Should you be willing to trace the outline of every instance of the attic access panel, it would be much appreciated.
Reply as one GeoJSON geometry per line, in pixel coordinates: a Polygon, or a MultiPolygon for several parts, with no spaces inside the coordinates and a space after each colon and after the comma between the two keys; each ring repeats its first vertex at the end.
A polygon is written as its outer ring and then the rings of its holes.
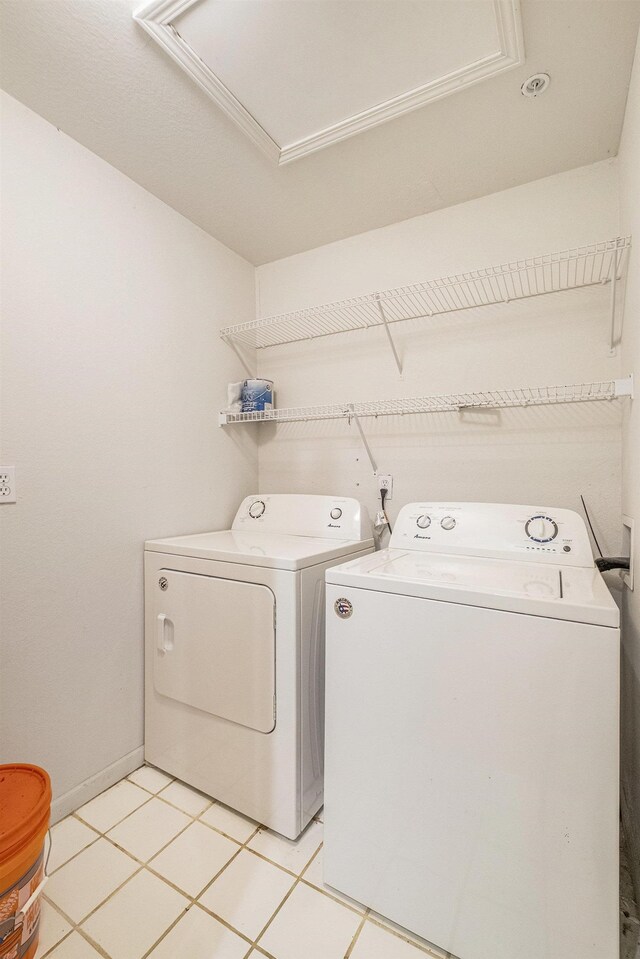
{"type": "Polygon", "coordinates": [[[152,0],[133,16],[256,144],[279,164],[288,163],[523,63],[524,55],[518,0],[309,0],[295,3],[279,0],[152,0]]]}

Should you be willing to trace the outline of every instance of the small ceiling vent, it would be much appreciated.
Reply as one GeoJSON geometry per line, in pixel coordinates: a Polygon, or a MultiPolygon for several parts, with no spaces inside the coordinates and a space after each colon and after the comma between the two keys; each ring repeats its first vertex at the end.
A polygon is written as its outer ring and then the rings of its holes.
{"type": "Polygon", "coordinates": [[[546,91],[550,83],[550,76],[545,73],[538,73],[528,78],[521,86],[521,91],[524,96],[530,98],[537,97],[546,91]]]}

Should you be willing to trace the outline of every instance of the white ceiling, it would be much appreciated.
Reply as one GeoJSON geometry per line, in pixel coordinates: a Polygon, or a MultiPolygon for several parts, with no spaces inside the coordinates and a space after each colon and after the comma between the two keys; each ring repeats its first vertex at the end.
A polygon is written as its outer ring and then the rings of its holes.
{"type": "MultiPolygon", "coordinates": [[[[281,167],[274,163],[131,17],[140,4],[127,0],[2,0],[2,87],[253,263],[260,263],[610,156],[617,151],[640,12],[639,0],[522,0],[525,62],[281,167]],[[551,87],[541,98],[525,99],[519,91],[523,79],[541,70],[551,74],[551,87]]],[[[207,0],[182,12],[179,27],[197,51],[212,63],[222,81],[281,147],[459,68],[486,55],[493,42],[489,0],[294,0],[207,0]]]]}
{"type": "Polygon", "coordinates": [[[387,0],[370,0],[366,4],[328,0],[312,3],[276,3],[260,0],[153,0],[136,13],[136,19],[257,145],[278,163],[287,163],[415,109],[436,98],[447,95],[520,64],[524,58],[520,16],[517,0],[406,0],[400,6],[387,0]]]}
{"type": "Polygon", "coordinates": [[[215,64],[218,75],[274,139],[282,145],[296,141],[462,67],[499,48],[492,3],[440,0],[436,3],[408,2],[403,17],[397,17],[392,3],[373,2],[368,7],[365,23],[357,3],[279,4],[254,2],[232,3],[203,0],[190,7],[175,23],[176,29],[206,63],[215,64]],[[353,55],[366,47],[366,57],[353,55]]]}

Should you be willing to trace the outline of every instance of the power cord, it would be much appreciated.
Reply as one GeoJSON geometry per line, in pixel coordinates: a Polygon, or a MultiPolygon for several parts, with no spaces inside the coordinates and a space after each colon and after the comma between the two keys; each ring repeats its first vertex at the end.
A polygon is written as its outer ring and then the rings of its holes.
{"type": "Polygon", "coordinates": [[[387,488],[381,488],[380,493],[382,512],[383,512],[389,529],[389,533],[392,534],[392,527],[385,509],[385,502],[388,492],[387,488]]]}

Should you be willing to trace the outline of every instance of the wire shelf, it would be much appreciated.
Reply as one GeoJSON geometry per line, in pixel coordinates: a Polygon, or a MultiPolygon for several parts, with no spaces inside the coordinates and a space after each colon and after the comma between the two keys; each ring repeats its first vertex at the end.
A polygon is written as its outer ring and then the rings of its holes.
{"type": "Polygon", "coordinates": [[[590,383],[469,392],[362,402],[279,409],[258,412],[236,413],[224,411],[220,413],[220,425],[262,422],[288,422],[386,416],[457,411],[474,408],[484,408],[493,409],[515,407],[538,406],[608,400],[625,395],[632,395],[632,381],[630,377],[625,379],[590,383]]]}
{"type": "Polygon", "coordinates": [[[631,238],[626,236],[595,243],[585,246],[521,260],[407,286],[347,299],[311,308],[258,319],[222,329],[220,335],[225,340],[260,349],[349,331],[365,329],[404,321],[606,283],[622,276],[631,238]]]}

